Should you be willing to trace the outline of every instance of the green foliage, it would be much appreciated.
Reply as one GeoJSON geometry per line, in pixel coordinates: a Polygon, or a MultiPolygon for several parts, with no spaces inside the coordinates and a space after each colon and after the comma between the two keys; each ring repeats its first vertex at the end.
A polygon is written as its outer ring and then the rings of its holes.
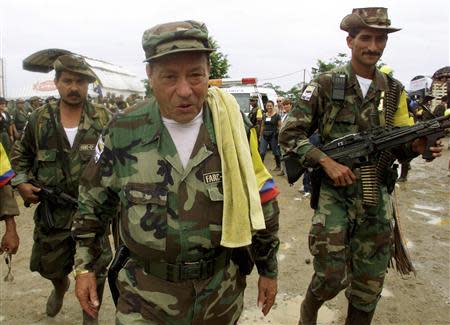
{"type": "Polygon", "coordinates": [[[269,88],[273,89],[276,92],[278,96],[285,96],[285,92],[281,89],[281,87],[277,85],[273,85],[272,83],[268,82],[265,83],[260,86],[265,88],[269,88]]]}
{"type": "Polygon", "coordinates": [[[210,54],[211,67],[210,74],[210,79],[228,78],[228,70],[230,66],[226,55],[218,51],[219,47],[216,41],[211,37],[208,38],[211,47],[215,48],[217,50],[210,54]]]}
{"type": "MultiPolygon", "coordinates": [[[[347,64],[350,59],[345,53],[339,53],[334,57],[332,58],[327,62],[320,59],[317,60],[316,67],[311,68],[311,74],[313,79],[317,77],[320,74],[331,70],[335,68],[340,67],[346,64],[347,64]]],[[[377,65],[376,65],[378,69],[384,65],[387,65],[380,59],[377,63],[377,65]]]]}
{"type": "Polygon", "coordinates": [[[148,79],[145,79],[141,80],[144,85],[145,89],[145,95],[146,97],[150,97],[153,93],[153,91],[150,86],[149,83],[148,79]]]}
{"type": "Polygon", "coordinates": [[[311,74],[313,79],[317,77],[320,74],[331,70],[338,67],[345,65],[349,60],[347,54],[343,53],[338,53],[337,56],[332,58],[327,62],[320,59],[317,60],[316,67],[311,68],[311,74]]]}

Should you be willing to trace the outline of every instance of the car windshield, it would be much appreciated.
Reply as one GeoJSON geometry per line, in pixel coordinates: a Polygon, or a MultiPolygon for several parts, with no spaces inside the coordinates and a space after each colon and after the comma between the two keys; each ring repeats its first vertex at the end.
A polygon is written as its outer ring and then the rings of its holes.
{"type": "Polygon", "coordinates": [[[249,101],[250,97],[249,93],[232,93],[233,97],[234,96],[238,103],[240,107],[241,111],[242,111],[246,114],[248,114],[250,111],[250,103],[249,101]]]}

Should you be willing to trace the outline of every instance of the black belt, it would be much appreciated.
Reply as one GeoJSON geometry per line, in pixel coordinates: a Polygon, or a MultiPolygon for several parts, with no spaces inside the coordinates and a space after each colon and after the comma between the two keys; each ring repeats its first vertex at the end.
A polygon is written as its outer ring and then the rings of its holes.
{"type": "Polygon", "coordinates": [[[150,274],[157,277],[170,282],[180,282],[188,280],[203,280],[209,278],[229,264],[231,256],[231,249],[221,249],[221,252],[209,258],[193,262],[184,262],[172,264],[170,263],[151,261],[135,254],[130,251],[130,257],[143,267],[146,273],[150,274]]]}

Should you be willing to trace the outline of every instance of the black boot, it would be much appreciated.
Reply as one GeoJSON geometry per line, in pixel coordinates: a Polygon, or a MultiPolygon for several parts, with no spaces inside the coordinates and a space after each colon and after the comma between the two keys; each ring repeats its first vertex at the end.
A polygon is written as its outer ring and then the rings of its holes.
{"type": "MultiPolygon", "coordinates": [[[[97,287],[96,292],[97,290],[97,295],[99,302],[100,306],[99,304],[98,310],[100,310],[100,307],[102,303],[103,294],[104,290],[105,283],[105,279],[102,280],[104,281],[99,281],[97,278],[97,287]]],[[[83,325],[97,325],[98,323],[98,319],[99,318],[95,319],[91,317],[85,312],[83,310],[83,325]]]]}
{"type": "Polygon", "coordinates": [[[275,156],[276,168],[273,169],[273,171],[280,171],[281,169],[281,161],[280,156],[276,155],[275,156]]]}
{"type": "Polygon", "coordinates": [[[374,314],[375,310],[368,312],[363,311],[356,308],[349,302],[348,309],[347,318],[345,324],[346,325],[370,325],[374,314]]]}
{"type": "Polygon", "coordinates": [[[408,171],[409,171],[411,167],[409,162],[401,164],[401,174],[397,181],[399,182],[403,182],[407,181],[407,179],[408,171]]]}
{"type": "Polygon", "coordinates": [[[300,319],[297,325],[317,325],[317,318],[318,312],[320,308],[324,301],[317,299],[312,292],[309,285],[307,292],[303,301],[301,305],[300,314],[300,319]]]}
{"type": "Polygon", "coordinates": [[[64,296],[70,285],[70,281],[67,275],[64,279],[55,279],[51,281],[54,287],[47,301],[46,308],[46,313],[49,317],[53,317],[57,315],[61,309],[63,304],[63,300],[64,296]]]}

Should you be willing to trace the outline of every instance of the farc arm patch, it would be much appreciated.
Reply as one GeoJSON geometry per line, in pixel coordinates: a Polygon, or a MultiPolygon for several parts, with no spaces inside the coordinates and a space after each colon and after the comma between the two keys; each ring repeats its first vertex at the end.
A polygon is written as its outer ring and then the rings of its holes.
{"type": "Polygon", "coordinates": [[[302,94],[301,99],[306,101],[310,101],[311,98],[314,91],[316,87],[311,85],[308,85],[305,89],[302,94]]]}
{"type": "Polygon", "coordinates": [[[94,156],[95,163],[99,163],[98,162],[100,159],[102,152],[103,154],[104,146],[103,137],[101,134],[95,148],[95,158],[94,156]]]}

